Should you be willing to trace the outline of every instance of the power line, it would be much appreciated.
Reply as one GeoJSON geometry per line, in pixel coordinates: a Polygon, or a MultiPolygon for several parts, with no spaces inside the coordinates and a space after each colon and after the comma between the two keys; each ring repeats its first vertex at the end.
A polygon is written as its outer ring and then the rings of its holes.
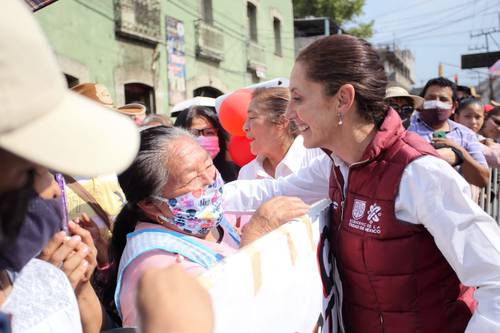
{"type": "Polygon", "coordinates": [[[420,14],[416,16],[414,15],[395,19],[389,22],[376,25],[379,27],[393,26],[408,22],[408,20],[415,21],[419,20],[421,18],[430,18],[442,15],[449,16],[451,15],[450,10],[456,11],[457,10],[470,5],[478,1],[484,1],[482,0],[474,0],[472,1],[468,0],[460,4],[455,4],[452,6],[443,8],[438,11],[434,8],[430,11],[425,12],[420,14]]]}
{"type": "MultiPolygon", "coordinates": [[[[422,27],[423,29],[419,31],[413,32],[406,34],[401,35],[403,36],[398,36],[398,39],[404,39],[419,35],[421,35],[427,32],[433,31],[442,27],[451,25],[452,24],[474,17],[473,15],[468,15],[461,17],[452,19],[447,21],[440,22],[430,26],[422,27]]],[[[488,7],[477,13],[478,14],[479,14],[487,10],[496,6],[497,5],[493,5],[493,6],[488,7]]],[[[385,43],[390,42],[389,40],[385,43]]]]}

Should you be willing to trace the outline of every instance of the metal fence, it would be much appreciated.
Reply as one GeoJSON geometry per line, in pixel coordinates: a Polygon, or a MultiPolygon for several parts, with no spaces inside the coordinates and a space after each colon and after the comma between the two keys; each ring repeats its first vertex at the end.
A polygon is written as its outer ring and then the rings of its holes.
{"type": "Polygon", "coordinates": [[[483,189],[480,193],[479,200],[479,206],[483,209],[496,220],[499,225],[500,223],[500,213],[499,192],[500,188],[499,184],[500,178],[500,174],[499,169],[495,168],[496,169],[491,169],[490,176],[490,180],[487,187],[483,189]]]}

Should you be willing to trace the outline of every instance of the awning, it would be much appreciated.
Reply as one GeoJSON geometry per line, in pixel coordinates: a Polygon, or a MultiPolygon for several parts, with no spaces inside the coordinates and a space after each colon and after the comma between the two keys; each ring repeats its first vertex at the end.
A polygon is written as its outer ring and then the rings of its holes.
{"type": "Polygon", "coordinates": [[[26,3],[31,7],[33,11],[36,11],[58,0],[25,0],[26,3]]]}

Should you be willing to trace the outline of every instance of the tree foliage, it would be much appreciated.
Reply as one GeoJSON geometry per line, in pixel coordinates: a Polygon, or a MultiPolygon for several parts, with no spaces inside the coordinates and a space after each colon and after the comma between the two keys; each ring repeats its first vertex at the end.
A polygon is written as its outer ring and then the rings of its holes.
{"type": "Polygon", "coordinates": [[[363,8],[366,0],[293,0],[294,14],[295,17],[315,16],[322,17],[330,17],[337,25],[342,27],[347,23],[355,23],[353,27],[346,29],[347,33],[358,37],[367,38],[371,37],[373,34],[373,21],[366,23],[355,22],[355,18],[363,14],[363,8]]]}

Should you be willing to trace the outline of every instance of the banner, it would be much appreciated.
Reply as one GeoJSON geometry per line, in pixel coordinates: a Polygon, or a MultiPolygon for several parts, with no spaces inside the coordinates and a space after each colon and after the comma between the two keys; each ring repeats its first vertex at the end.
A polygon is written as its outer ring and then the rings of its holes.
{"type": "Polygon", "coordinates": [[[185,38],[184,26],[183,22],[169,16],[166,16],[165,24],[166,28],[166,35],[167,43],[166,47],[167,51],[168,84],[169,102],[172,106],[187,99],[186,76],[185,38]]]}
{"type": "Polygon", "coordinates": [[[333,272],[329,245],[326,240],[330,201],[323,200],[312,206],[309,215],[290,222],[242,249],[199,277],[201,283],[208,289],[211,296],[215,315],[215,333],[297,333],[338,333],[337,302],[333,279],[333,272]]]}

